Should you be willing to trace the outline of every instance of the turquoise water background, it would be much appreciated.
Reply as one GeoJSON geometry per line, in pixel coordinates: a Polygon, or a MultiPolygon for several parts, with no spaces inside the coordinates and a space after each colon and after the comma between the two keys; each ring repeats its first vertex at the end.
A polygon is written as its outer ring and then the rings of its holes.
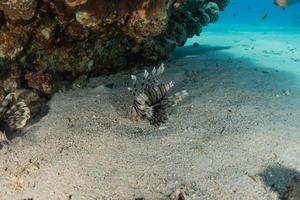
{"type": "Polygon", "coordinates": [[[287,8],[284,10],[273,4],[273,0],[231,0],[225,11],[221,13],[220,18],[217,24],[236,24],[240,26],[265,26],[296,27],[300,28],[300,2],[287,8]],[[268,15],[266,19],[263,20],[262,18],[264,15],[268,15]]]}
{"type": "MultiPolygon", "coordinates": [[[[282,72],[286,72],[284,79],[287,83],[288,87],[300,91],[300,2],[287,8],[284,10],[273,4],[273,0],[231,0],[230,5],[221,13],[217,23],[210,24],[204,28],[200,36],[196,36],[188,40],[185,46],[191,46],[196,42],[200,44],[199,50],[194,50],[193,56],[199,56],[199,60],[204,59],[201,55],[209,53],[214,53],[216,59],[225,55],[230,59],[241,59],[246,60],[257,65],[257,67],[266,68],[270,70],[277,70],[282,72]],[[289,85],[289,80],[298,80],[289,85]],[[266,15],[268,16],[264,19],[261,18],[266,15]]],[[[243,64],[243,67],[247,67],[249,64],[243,64]]]]}

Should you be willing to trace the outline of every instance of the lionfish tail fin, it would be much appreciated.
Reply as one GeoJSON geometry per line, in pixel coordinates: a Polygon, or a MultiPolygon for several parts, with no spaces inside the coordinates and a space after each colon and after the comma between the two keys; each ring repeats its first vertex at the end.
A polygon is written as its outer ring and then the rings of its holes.
{"type": "Polygon", "coordinates": [[[7,123],[10,128],[15,129],[19,129],[24,127],[30,117],[30,109],[29,109],[24,101],[20,99],[18,99],[16,94],[14,93],[10,93],[5,97],[0,106],[0,118],[7,123]]]}
{"type": "Polygon", "coordinates": [[[168,106],[174,106],[178,104],[180,102],[186,97],[188,96],[188,94],[187,90],[183,90],[180,92],[178,92],[173,95],[168,97],[168,106]]]}

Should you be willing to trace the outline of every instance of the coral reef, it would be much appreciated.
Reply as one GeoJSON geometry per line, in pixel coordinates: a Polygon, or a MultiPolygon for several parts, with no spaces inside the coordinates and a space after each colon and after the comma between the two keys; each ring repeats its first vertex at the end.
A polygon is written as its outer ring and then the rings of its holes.
{"type": "Polygon", "coordinates": [[[136,67],[147,65],[157,64],[167,59],[177,45],[182,46],[189,37],[200,34],[202,27],[217,20],[219,12],[228,4],[227,0],[114,0],[110,1],[100,0],[24,0],[20,1],[10,0],[0,1],[0,94],[1,98],[12,92],[21,91],[34,115],[39,112],[41,97],[48,97],[62,85],[60,81],[64,83],[75,80],[79,77],[94,76],[116,72],[127,67],[136,67]]]}
{"type": "Polygon", "coordinates": [[[24,127],[30,117],[30,110],[27,106],[24,100],[21,98],[15,93],[9,93],[8,95],[3,98],[3,95],[1,95],[0,104],[0,150],[5,145],[9,143],[6,137],[4,128],[2,126],[3,122],[4,123],[11,129],[19,129],[24,127]]]}
{"type": "Polygon", "coordinates": [[[1,101],[0,108],[0,120],[5,121],[10,128],[15,129],[23,128],[26,124],[27,121],[30,117],[30,111],[23,99],[18,97],[16,93],[9,93],[5,98],[0,100],[1,101]]]}
{"type": "MultiPolygon", "coordinates": [[[[4,65],[0,69],[0,105],[7,95],[12,94],[16,94],[16,99],[22,99],[29,108],[32,116],[36,116],[40,112],[41,108],[41,103],[43,99],[41,94],[49,95],[53,87],[51,78],[49,74],[45,73],[37,72],[39,73],[33,73],[25,74],[25,77],[22,77],[23,73],[21,68],[18,64],[13,62],[9,63],[5,62],[0,63],[4,65]],[[26,89],[22,88],[22,82],[27,81],[28,87],[33,89],[26,89]],[[24,78],[24,80],[21,79],[24,78]]],[[[0,118],[1,121],[1,115],[0,118]]]]}
{"type": "Polygon", "coordinates": [[[183,45],[187,38],[199,34],[203,26],[216,21],[219,11],[224,9],[228,0],[144,0],[100,1],[92,0],[45,0],[41,1],[33,0],[27,0],[17,1],[7,0],[0,2],[0,60],[0,73],[4,67],[2,61],[18,64],[22,69],[33,73],[41,71],[54,74],[68,74],[68,78],[75,78],[84,74],[93,75],[113,72],[124,68],[156,63],[168,58],[176,44],[183,45]]]}
{"type": "Polygon", "coordinates": [[[51,75],[48,73],[44,73],[40,71],[38,72],[32,73],[32,72],[25,74],[25,79],[29,88],[35,89],[40,92],[46,95],[50,95],[52,92],[54,85],[53,87],[52,79],[51,75]]]}
{"type": "MultiPolygon", "coordinates": [[[[114,0],[110,1],[100,0],[24,0],[20,1],[10,0],[0,1],[0,104],[9,94],[16,94],[16,99],[21,100],[28,108],[32,117],[40,112],[43,100],[48,98],[61,87],[65,88],[64,84],[75,80],[73,87],[82,87],[87,77],[112,73],[128,67],[137,67],[145,65],[155,65],[167,60],[176,46],[182,46],[189,37],[200,34],[202,27],[217,20],[220,11],[224,9],[229,0],[114,0]]],[[[162,123],[165,119],[166,115],[163,104],[154,108],[156,116],[152,123],[162,123]]],[[[7,120],[2,112],[1,120],[7,120]]]]}

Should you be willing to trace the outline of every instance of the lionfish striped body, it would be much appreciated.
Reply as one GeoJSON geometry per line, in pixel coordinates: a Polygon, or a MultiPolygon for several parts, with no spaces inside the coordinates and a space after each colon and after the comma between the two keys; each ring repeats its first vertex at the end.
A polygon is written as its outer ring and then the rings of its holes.
{"type": "MultiPolygon", "coordinates": [[[[0,121],[4,122],[11,129],[19,129],[24,127],[30,117],[30,111],[25,102],[21,99],[19,99],[15,93],[10,93],[1,101],[0,99],[0,121]]],[[[2,146],[2,145],[8,143],[8,141],[3,130],[0,129],[0,150],[2,146]]]]}
{"type": "Polygon", "coordinates": [[[144,74],[143,80],[142,80],[140,88],[137,87],[137,77],[133,75],[131,77],[133,81],[133,88],[127,88],[132,92],[135,97],[133,104],[131,107],[131,118],[136,121],[143,119],[147,119],[152,123],[150,124],[159,125],[167,120],[168,113],[167,112],[167,108],[178,103],[183,97],[187,95],[186,90],[169,97],[167,97],[168,92],[174,85],[173,81],[166,83],[159,83],[159,77],[164,71],[164,65],[162,64],[158,69],[154,68],[151,74],[146,70],[144,74]]]}

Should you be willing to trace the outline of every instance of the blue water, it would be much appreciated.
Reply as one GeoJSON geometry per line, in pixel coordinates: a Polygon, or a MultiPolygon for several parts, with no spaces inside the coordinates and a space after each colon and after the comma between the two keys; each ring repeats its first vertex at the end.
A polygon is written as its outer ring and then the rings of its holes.
{"type": "Polygon", "coordinates": [[[265,26],[288,27],[296,27],[300,28],[300,3],[292,5],[284,10],[278,7],[273,4],[273,0],[232,0],[228,6],[225,11],[221,13],[220,17],[219,24],[233,24],[246,25],[265,26]],[[262,20],[262,16],[268,15],[266,19],[262,20]]]}
{"type": "MultiPolygon", "coordinates": [[[[247,60],[251,63],[255,64],[260,68],[266,68],[270,70],[277,70],[286,72],[285,80],[298,80],[290,84],[287,82],[288,87],[296,88],[300,91],[300,2],[287,8],[284,10],[273,4],[273,0],[253,0],[249,1],[243,0],[231,0],[225,11],[221,12],[218,22],[213,24],[209,24],[204,30],[199,37],[194,37],[187,42],[185,46],[190,46],[195,42],[199,43],[201,48],[209,47],[209,49],[218,49],[218,55],[226,54],[229,59],[238,59],[242,58],[247,60]],[[262,17],[268,15],[263,20],[262,17]]],[[[247,67],[248,64],[243,64],[243,67],[247,67]]]]}

